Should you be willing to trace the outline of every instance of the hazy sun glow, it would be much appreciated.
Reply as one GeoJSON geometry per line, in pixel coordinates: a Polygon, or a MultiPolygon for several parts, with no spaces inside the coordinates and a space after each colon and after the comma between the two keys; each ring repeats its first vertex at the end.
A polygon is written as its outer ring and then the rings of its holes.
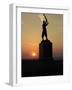
{"type": "Polygon", "coordinates": [[[36,53],[34,52],[32,52],[32,56],[35,57],[36,55],[36,53]]]}

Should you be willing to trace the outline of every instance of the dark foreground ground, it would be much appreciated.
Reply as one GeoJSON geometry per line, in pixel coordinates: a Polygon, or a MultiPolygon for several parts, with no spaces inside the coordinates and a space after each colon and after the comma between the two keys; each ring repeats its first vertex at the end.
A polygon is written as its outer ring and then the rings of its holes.
{"type": "Polygon", "coordinates": [[[58,75],[63,75],[63,60],[22,60],[22,70],[21,68],[22,72],[21,75],[22,77],[26,77],[39,76],[51,76],[55,75],[53,76],[58,75]]]}

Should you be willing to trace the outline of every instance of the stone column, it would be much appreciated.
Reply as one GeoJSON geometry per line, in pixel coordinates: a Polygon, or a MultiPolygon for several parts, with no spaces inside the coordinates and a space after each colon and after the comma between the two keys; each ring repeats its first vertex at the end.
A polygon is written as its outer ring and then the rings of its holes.
{"type": "Polygon", "coordinates": [[[39,45],[39,59],[48,59],[48,60],[53,58],[52,47],[52,42],[49,40],[42,40],[40,44],[39,45]]]}

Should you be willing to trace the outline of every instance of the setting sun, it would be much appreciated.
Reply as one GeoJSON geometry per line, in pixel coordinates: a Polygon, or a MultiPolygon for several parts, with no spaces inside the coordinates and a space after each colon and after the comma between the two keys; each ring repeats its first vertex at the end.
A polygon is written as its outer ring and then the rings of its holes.
{"type": "Polygon", "coordinates": [[[35,52],[34,52],[32,52],[32,56],[34,56],[35,58],[36,54],[35,52]]]}

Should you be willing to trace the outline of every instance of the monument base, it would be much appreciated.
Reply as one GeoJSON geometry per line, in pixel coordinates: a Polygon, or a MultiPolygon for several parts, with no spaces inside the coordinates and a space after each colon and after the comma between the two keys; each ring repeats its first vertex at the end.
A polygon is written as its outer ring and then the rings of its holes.
{"type": "Polygon", "coordinates": [[[47,39],[48,40],[42,40],[40,44],[39,45],[39,59],[48,59],[48,60],[53,58],[52,51],[52,42],[51,41],[47,39]]]}

